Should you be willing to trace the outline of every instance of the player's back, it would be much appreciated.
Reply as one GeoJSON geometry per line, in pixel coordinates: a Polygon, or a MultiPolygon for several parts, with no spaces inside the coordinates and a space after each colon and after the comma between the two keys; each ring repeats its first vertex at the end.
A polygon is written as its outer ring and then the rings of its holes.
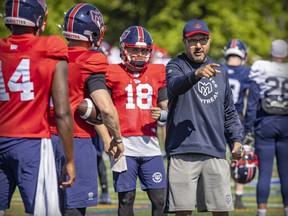
{"type": "MultiPolygon", "coordinates": [[[[93,74],[102,73],[106,73],[108,65],[107,59],[105,55],[99,52],[91,51],[87,50],[87,48],[78,46],[68,48],[69,62],[68,67],[69,75],[68,73],[69,93],[69,99],[71,107],[72,112],[74,117],[74,137],[80,137],[85,138],[97,136],[96,135],[94,126],[90,125],[83,120],[79,115],[76,110],[77,106],[84,98],[89,97],[89,91],[85,83],[88,77],[93,74]]],[[[51,108],[51,118],[50,123],[51,127],[51,131],[53,134],[57,134],[56,122],[53,115],[53,108],[51,108]]]]}
{"type": "Polygon", "coordinates": [[[22,137],[33,138],[50,137],[50,132],[48,122],[48,108],[51,86],[55,67],[59,60],[68,60],[67,50],[67,46],[64,40],[57,36],[37,37],[31,34],[9,36],[9,38],[0,40],[0,76],[1,82],[0,91],[0,113],[1,117],[0,122],[0,136],[7,137],[22,137]]]}
{"type": "Polygon", "coordinates": [[[251,68],[250,66],[241,65],[237,66],[232,66],[226,65],[228,74],[229,82],[233,95],[234,104],[236,109],[238,113],[242,113],[244,104],[244,100],[246,93],[247,89],[249,89],[250,79],[249,80],[249,75],[251,68]]]}
{"type": "Polygon", "coordinates": [[[288,96],[287,92],[288,72],[287,74],[288,68],[288,63],[282,63],[271,61],[258,60],[253,64],[251,69],[250,78],[259,85],[259,91],[261,103],[261,107],[264,109],[267,114],[278,115],[288,115],[288,96]]]}

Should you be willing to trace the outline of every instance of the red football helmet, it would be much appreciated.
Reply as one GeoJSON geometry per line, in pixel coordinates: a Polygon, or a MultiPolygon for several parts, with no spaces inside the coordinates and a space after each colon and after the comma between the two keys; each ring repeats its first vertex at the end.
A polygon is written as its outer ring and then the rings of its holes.
{"type": "Polygon", "coordinates": [[[257,172],[258,162],[258,158],[256,154],[254,152],[251,146],[247,145],[242,146],[244,147],[246,154],[247,155],[243,156],[240,160],[233,160],[230,165],[231,171],[231,175],[234,180],[238,183],[246,184],[247,183],[251,182],[255,176],[257,172]]]}

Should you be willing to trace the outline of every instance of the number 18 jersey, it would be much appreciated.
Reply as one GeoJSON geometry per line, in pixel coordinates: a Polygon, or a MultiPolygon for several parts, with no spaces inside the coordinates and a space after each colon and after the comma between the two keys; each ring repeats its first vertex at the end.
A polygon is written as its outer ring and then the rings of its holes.
{"type": "Polygon", "coordinates": [[[118,111],[122,136],[151,136],[156,137],[157,127],[157,122],[151,117],[150,110],[150,106],[157,106],[158,93],[159,89],[166,86],[166,82],[165,73],[166,73],[165,66],[161,64],[149,64],[147,68],[144,72],[130,72],[123,64],[111,64],[108,68],[106,75],[107,86],[112,90],[112,99],[118,111]]]}

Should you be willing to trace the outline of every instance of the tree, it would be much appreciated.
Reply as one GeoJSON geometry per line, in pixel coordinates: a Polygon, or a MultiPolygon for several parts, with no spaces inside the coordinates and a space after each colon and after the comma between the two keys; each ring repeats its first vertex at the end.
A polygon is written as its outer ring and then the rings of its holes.
{"type": "MultiPolygon", "coordinates": [[[[172,57],[183,51],[182,40],[182,31],[184,26],[187,21],[194,18],[203,19],[208,25],[210,29],[212,43],[210,53],[211,56],[220,60],[223,56],[222,50],[226,42],[236,37],[244,41],[249,47],[249,56],[257,55],[268,59],[271,42],[278,38],[288,40],[288,17],[287,13],[288,5],[288,1],[281,0],[276,3],[269,0],[256,0],[252,1],[248,0],[224,0],[220,1],[206,0],[163,0],[159,1],[151,0],[115,0],[111,1],[101,0],[87,0],[85,2],[95,5],[102,12],[107,29],[105,36],[105,40],[111,44],[118,46],[119,42],[119,38],[124,30],[133,25],[140,25],[146,28],[150,32],[155,43],[161,47],[167,49],[172,57]]],[[[64,12],[69,10],[74,4],[82,2],[78,0],[60,1],[54,1],[47,1],[49,12],[47,26],[45,32],[46,35],[53,34],[61,35],[61,30],[56,24],[63,24],[64,12]]],[[[9,30],[4,26],[4,22],[0,18],[0,38],[9,36],[9,30]]],[[[4,10],[4,0],[0,6],[0,12],[4,10]]]]}

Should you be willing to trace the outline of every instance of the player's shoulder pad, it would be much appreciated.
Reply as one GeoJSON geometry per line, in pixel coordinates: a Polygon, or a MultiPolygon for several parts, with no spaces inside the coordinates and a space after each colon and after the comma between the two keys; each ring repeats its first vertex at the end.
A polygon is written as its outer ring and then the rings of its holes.
{"type": "Polygon", "coordinates": [[[90,71],[93,73],[101,72],[102,74],[103,72],[105,73],[107,72],[108,62],[107,58],[103,53],[94,51],[88,51],[84,54],[86,55],[81,57],[83,58],[84,57],[83,67],[84,67],[86,71],[90,71]]]}
{"type": "Polygon", "coordinates": [[[164,74],[163,73],[165,74],[166,72],[166,66],[163,64],[149,64],[147,69],[153,72],[154,73],[164,74]]]}
{"type": "Polygon", "coordinates": [[[253,68],[254,67],[258,67],[263,66],[271,63],[269,62],[271,61],[262,60],[258,60],[254,62],[251,67],[253,68]]]}
{"type": "Polygon", "coordinates": [[[146,75],[152,78],[162,82],[164,80],[166,80],[166,68],[164,64],[148,64],[148,66],[145,72],[146,73],[149,75],[146,75]]]}
{"type": "Polygon", "coordinates": [[[45,48],[46,51],[49,56],[52,56],[58,59],[68,60],[68,47],[66,41],[59,36],[55,35],[51,35],[53,36],[47,36],[43,37],[43,40],[45,40],[45,48]]]}
{"type": "Polygon", "coordinates": [[[97,51],[92,51],[88,50],[86,54],[87,54],[86,60],[87,64],[89,62],[94,62],[98,63],[101,62],[109,64],[108,63],[107,57],[102,53],[97,51]]]}

